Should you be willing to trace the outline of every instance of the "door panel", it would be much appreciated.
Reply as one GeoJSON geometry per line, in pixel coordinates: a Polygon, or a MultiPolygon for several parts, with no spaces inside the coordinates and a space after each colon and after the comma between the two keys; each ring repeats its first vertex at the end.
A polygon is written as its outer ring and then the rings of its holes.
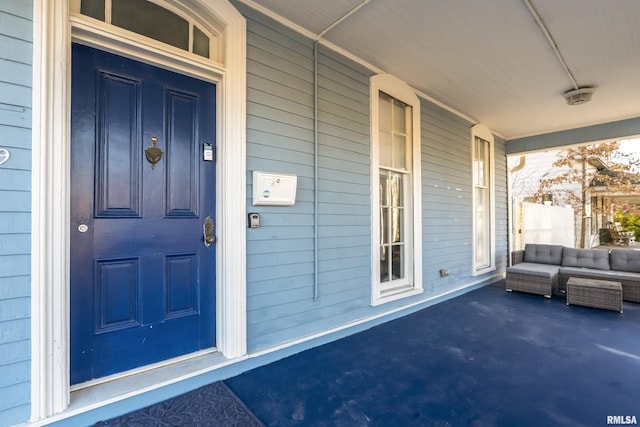
{"type": "Polygon", "coordinates": [[[197,105],[197,98],[187,94],[171,91],[167,94],[168,98],[167,105],[169,109],[167,116],[168,124],[167,155],[167,177],[168,181],[166,198],[167,202],[166,215],[171,216],[186,216],[196,217],[198,204],[198,182],[197,177],[199,161],[198,152],[193,151],[198,148],[192,120],[196,117],[197,105]],[[191,144],[184,144],[183,141],[191,141],[191,144]]]}
{"type": "Polygon", "coordinates": [[[138,305],[137,296],[139,269],[138,259],[105,260],[96,260],[96,267],[96,314],[98,322],[95,333],[106,333],[126,328],[139,326],[136,309],[138,305]]]}
{"type": "Polygon", "coordinates": [[[141,81],[118,77],[100,70],[97,75],[98,82],[97,95],[98,106],[96,152],[97,159],[95,205],[95,217],[140,216],[141,206],[140,187],[141,170],[140,155],[142,149],[136,133],[139,128],[139,110],[141,103],[141,81]]]}
{"type": "Polygon", "coordinates": [[[215,85],[83,46],[74,44],[72,54],[71,219],[71,360],[72,385],[209,347],[215,346],[215,245],[204,246],[203,231],[204,218],[215,214],[215,163],[202,159],[202,143],[215,143],[215,85]],[[153,165],[145,154],[145,149],[155,146],[164,152],[158,162],[153,165]]]}

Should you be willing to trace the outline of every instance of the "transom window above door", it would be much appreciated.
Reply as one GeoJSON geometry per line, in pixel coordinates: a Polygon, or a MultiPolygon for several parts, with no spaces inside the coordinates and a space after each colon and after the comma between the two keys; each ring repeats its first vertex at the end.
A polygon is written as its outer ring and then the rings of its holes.
{"type": "Polygon", "coordinates": [[[79,10],[80,14],[144,36],[205,58],[215,59],[217,36],[208,32],[186,15],[177,10],[153,1],[145,0],[80,0],[79,10]]]}

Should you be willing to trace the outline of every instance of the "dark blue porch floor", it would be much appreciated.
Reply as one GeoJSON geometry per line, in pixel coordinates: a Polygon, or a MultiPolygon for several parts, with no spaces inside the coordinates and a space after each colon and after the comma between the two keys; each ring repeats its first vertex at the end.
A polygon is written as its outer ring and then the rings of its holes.
{"type": "Polygon", "coordinates": [[[224,382],[266,426],[605,426],[609,416],[629,416],[640,420],[640,304],[625,302],[624,314],[574,306],[566,306],[562,293],[550,300],[539,296],[504,292],[503,283],[498,283],[332,343],[307,351],[229,379],[224,382]]]}

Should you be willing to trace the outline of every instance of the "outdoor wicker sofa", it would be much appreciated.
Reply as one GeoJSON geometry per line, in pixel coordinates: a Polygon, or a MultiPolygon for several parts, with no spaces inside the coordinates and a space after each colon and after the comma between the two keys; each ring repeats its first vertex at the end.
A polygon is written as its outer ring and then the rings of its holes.
{"type": "Polygon", "coordinates": [[[604,249],[578,249],[565,247],[558,245],[534,244],[527,244],[524,250],[512,252],[512,265],[506,269],[506,291],[517,291],[543,295],[549,298],[558,291],[565,291],[567,282],[572,277],[620,282],[623,290],[623,299],[627,301],[640,302],[640,250],[615,248],[610,250],[604,249]]]}
{"type": "MultiPolygon", "coordinates": [[[[614,248],[609,251],[609,268],[582,268],[574,266],[562,266],[559,271],[558,281],[559,285],[559,290],[564,291],[566,288],[566,283],[570,277],[577,277],[620,282],[622,284],[623,296],[623,300],[636,302],[640,302],[640,250],[628,249],[614,248]]],[[[594,251],[599,249],[573,249],[573,251],[594,251]]]]}

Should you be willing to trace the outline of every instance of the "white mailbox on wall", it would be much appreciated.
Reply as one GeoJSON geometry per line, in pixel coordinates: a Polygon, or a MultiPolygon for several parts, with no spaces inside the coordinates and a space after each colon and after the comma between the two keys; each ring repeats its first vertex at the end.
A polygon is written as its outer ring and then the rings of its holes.
{"type": "Polygon", "coordinates": [[[297,185],[297,175],[289,174],[277,173],[258,171],[253,171],[253,205],[289,206],[295,204],[296,191],[297,185]]]}

